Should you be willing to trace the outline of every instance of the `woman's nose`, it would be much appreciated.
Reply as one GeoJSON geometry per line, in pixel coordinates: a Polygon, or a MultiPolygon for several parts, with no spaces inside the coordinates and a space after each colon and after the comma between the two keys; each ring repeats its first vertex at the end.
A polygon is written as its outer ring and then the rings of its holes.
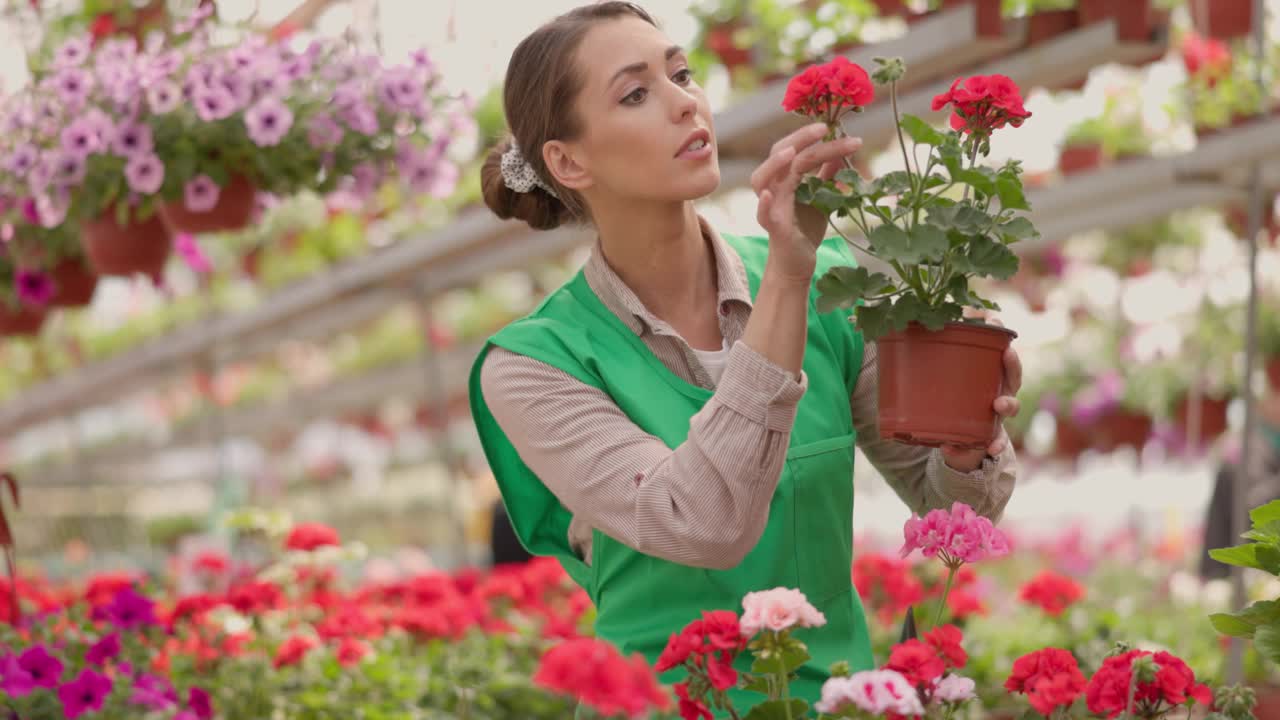
{"type": "Polygon", "coordinates": [[[673,101],[673,115],[676,122],[682,121],[696,113],[697,109],[697,99],[694,95],[684,88],[673,83],[674,100],[673,101]]]}

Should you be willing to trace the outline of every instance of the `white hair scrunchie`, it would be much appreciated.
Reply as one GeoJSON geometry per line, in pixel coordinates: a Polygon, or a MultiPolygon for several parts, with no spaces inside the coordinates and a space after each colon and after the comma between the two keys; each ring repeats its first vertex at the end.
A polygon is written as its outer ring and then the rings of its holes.
{"type": "Polygon", "coordinates": [[[553,197],[559,200],[559,196],[550,184],[541,179],[533,168],[524,157],[518,145],[512,139],[510,147],[501,157],[501,171],[506,187],[518,193],[529,193],[537,186],[553,197]]]}

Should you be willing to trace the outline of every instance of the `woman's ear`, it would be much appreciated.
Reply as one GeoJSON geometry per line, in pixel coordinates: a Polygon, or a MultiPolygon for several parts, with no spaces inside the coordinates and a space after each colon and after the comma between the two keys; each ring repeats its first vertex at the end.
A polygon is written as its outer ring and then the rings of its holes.
{"type": "Polygon", "coordinates": [[[543,158],[548,171],[560,185],[579,192],[590,187],[593,183],[590,171],[582,161],[579,150],[569,144],[559,140],[552,140],[545,143],[543,147],[543,158]]]}

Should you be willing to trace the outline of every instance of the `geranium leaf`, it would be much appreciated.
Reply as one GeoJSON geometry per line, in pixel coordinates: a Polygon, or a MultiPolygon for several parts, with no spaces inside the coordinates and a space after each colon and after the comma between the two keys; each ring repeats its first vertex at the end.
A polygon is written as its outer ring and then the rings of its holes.
{"type": "Polygon", "coordinates": [[[1273,663],[1280,663],[1280,626],[1274,625],[1266,625],[1257,628],[1254,635],[1254,645],[1260,653],[1273,663]]]}
{"type": "Polygon", "coordinates": [[[911,247],[920,256],[918,262],[939,262],[950,248],[950,243],[946,233],[937,227],[927,224],[920,224],[910,230],[911,247]]]}
{"type": "Polygon", "coordinates": [[[1258,507],[1250,511],[1250,517],[1255,528],[1276,521],[1280,521],[1280,500],[1274,500],[1266,504],[1258,507]]]}
{"type": "Polygon", "coordinates": [[[1040,238],[1040,233],[1027,217],[1016,217],[998,226],[997,229],[1006,244],[1024,240],[1030,240],[1040,238]]]}
{"type": "Polygon", "coordinates": [[[1268,600],[1253,603],[1237,614],[1238,618],[1254,626],[1265,624],[1271,624],[1280,623],[1280,601],[1268,600]]]}
{"type": "Polygon", "coordinates": [[[855,170],[851,168],[843,168],[837,172],[834,178],[835,181],[849,186],[852,190],[854,194],[861,194],[864,188],[864,183],[860,174],[855,170]]]}
{"type": "Polygon", "coordinates": [[[1003,173],[995,179],[996,192],[1002,208],[1016,210],[1029,210],[1030,206],[1027,201],[1020,181],[1015,176],[1011,177],[1003,173]]]}
{"type": "Polygon", "coordinates": [[[790,700],[769,700],[755,706],[745,715],[745,720],[787,720],[791,718],[803,718],[808,716],[808,703],[801,699],[792,699],[790,700]]]}
{"type": "Polygon", "coordinates": [[[1018,271],[1019,259],[1008,247],[985,236],[974,236],[970,240],[967,252],[956,259],[956,268],[963,272],[1004,280],[1011,278],[1018,271]]]}
{"type": "Polygon", "coordinates": [[[938,262],[950,247],[946,234],[935,226],[929,225],[921,225],[916,227],[909,233],[894,225],[886,224],[876,228],[868,236],[873,252],[880,258],[908,264],[918,264],[924,262],[938,262]]]}
{"type": "Polygon", "coordinates": [[[859,305],[855,311],[855,320],[858,328],[867,340],[872,341],[877,340],[890,332],[890,315],[893,306],[888,300],[874,305],[859,305]]]}
{"type": "Polygon", "coordinates": [[[944,230],[954,230],[968,234],[977,233],[990,224],[990,217],[979,210],[968,205],[954,204],[950,205],[937,205],[929,208],[926,215],[926,219],[928,223],[944,230]]]}
{"type": "Polygon", "coordinates": [[[807,179],[796,189],[796,199],[799,203],[813,207],[826,215],[831,215],[845,208],[849,199],[828,182],[812,177],[807,179]]]}
{"type": "Polygon", "coordinates": [[[911,177],[906,171],[894,171],[877,178],[872,184],[868,194],[880,197],[891,195],[897,195],[911,189],[911,177]]]}
{"type": "Polygon", "coordinates": [[[833,267],[817,280],[816,286],[820,294],[817,303],[819,313],[827,313],[839,308],[851,308],[861,299],[876,292],[890,282],[888,277],[880,273],[872,273],[864,267],[833,267]]]}
{"type": "Polygon", "coordinates": [[[993,196],[996,192],[996,185],[993,173],[987,167],[977,169],[962,169],[951,173],[952,179],[957,182],[967,184],[986,196],[993,196]]]}
{"type": "Polygon", "coordinates": [[[946,136],[918,117],[911,115],[904,115],[899,123],[901,127],[916,143],[934,146],[944,144],[946,136]]]}
{"type": "Polygon", "coordinates": [[[1208,552],[1211,558],[1227,565],[1263,569],[1257,557],[1257,551],[1258,545],[1252,544],[1246,544],[1228,548],[1212,549],[1208,552]]]}
{"type": "Polygon", "coordinates": [[[1240,638],[1253,638],[1255,631],[1255,626],[1235,615],[1227,613],[1216,613],[1209,616],[1212,625],[1220,634],[1240,638]]]}

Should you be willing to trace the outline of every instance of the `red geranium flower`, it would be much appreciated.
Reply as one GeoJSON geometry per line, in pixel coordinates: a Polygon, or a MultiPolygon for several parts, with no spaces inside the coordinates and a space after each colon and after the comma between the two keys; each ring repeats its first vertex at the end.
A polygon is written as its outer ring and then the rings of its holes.
{"type": "Polygon", "coordinates": [[[1009,692],[1026,694],[1033,708],[1048,717],[1056,707],[1070,707],[1085,689],[1085,679],[1074,656],[1068,651],[1056,648],[1046,648],[1023,656],[1015,661],[1012,673],[1005,683],[1005,687],[1009,692]]]}
{"type": "Polygon", "coordinates": [[[1051,617],[1058,617],[1070,606],[1080,600],[1084,595],[1084,588],[1069,577],[1045,570],[1022,587],[1018,598],[1024,602],[1038,606],[1051,617]]]}
{"type": "Polygon", "coordinates": [[[541,659],[533,680],[537,685],[568,696],[606,716],[624,714],[630,717],[644,716],[653,710],[666,711],[670,706],[670,699],[659,686],[653,672],[639,655],[626,660],[610,643],[592,638],[568,640],[548,650],[541,659]]]}
{"type": "Polygon", "coordinates": [[[953,589],[947,599],[947,606],[953,620],[961,621],[971,616],[984,616],[988,613],[988,609],[979,598],[966,590],[959,590],[953,589]]]}
{"type": "Polygon", "coordinates": [[[302,635],[293,635],[280,645],[273,661],[273,667],[277,669],[299,663],[308,652],[319,644],[313,637],[302,635]]]}
{"type": "Polygon", "coordinates": [[[194,558],[192,566],[195,571],[216,575],[220,575],[226,572],[229,566],[229,560],[225,554],[217,551],[206,551],[199,554],[194,558]]]}
{"type": "Polygon", "coordinates": [[[688,683],[678,683],[674,687],[678,700],[678,709],[683,720],[712,720],[713,715],[707,705],[700,700],[690,697],[688,690],[688,683]]]}
{"type": "Polygon", "coordinates": [[[898,558],[876,553],[868,553],[855,559],[852,570],[852,580],[861,598],[873,608],[881,622],[887,624],[903,614],[908,607],[919,604],[924,598],[923,584],[912,572],[910,565],[905,561],[898,558]]]}
{"type": "MultiPolygon", "coordinates": [[[[1212,704],[1212,693],[1206,685],[1196,683],[1194,672],[1180,659],[1164,651],[1154,654],[1153,660],[1159,668],[1153,682],[1138,682],[1134,697],[1134,713],[1146,717],[1154,717],[1172,708],[1186,703],[1189,698],[1207,706],[1212,704]]],[[[1127,702],[1133,662],[1140,657],[1153,655],[1149,652],[1134,650],[1105,660],[1086,688],[1087,707],[1092,713],[1106,714],[1108,718],[1113,718],[1124,712],[1127,702]]]]}
{"type": "Polygon", "coordinates": [[[1182,57],[1187,74],[1193,77],[1200,76],[1204,77],[1210,87],[1214,87],[1218,81],[1229,72],[1232,61],[1230,50],[1222,41],[1214,38],[1206,38],[1193,31],[1185,36],[1181,47],[1182,57]]]}
{"type": "Polygon", "coordinates": [[[899,672],[915,687],[930,687],[934,681],[942,676],[946,670],[946,664],[929,645],[919,640],[911,639],[892,647],[889,661],[884,667],[899,672]]]}
{"type": "Polygon", "coordinates": [[[362,658],[370,652],[369,646],[364,642],[358,639],[351,637],[346,637],[341,641],[336,654],[339,664],[345,667],[348,667],[359,663],[362,658]]]}
{"type": "Polygon", "coordinates": [[[967,663],[968,657],[961,644],[963,640],[963,634],[956,626],[947,624],[925,634],[925,640],[936,652],[938,656],[944,661],[949,669],[963,669],[967,663]]]}
{"type": "Polygon", "coordinates": [[[838,56],[829,63],[811,66],[792,78],[787,87],[782,105],[785,111],[823,119],[830,124],[835,122],[843,112],[862,108],[874,101],[875,96],[873,84],[865,69],[842,56],[838,56]]]}
{"type": "Polygon", "coordinates": [[[285,543],[286,550],[311,551],[321,547],[340,545],[339,535],[332,527],[319,523],[301,523],[294,526],[287,537],[285,543]]]}
{"type": "Polygon", "coordinates": [[[931,108],[936,112],[951,104],[954,111],[951,121],[951,128],[987,138],[994,130],[1009,125],[1017,128],[1032,114],[1024,108],[1020,88],[1007,76],[997,74],[986,76],[972,76],[968,78],[957,78],[947,92],[934,97],[931,108]]]}

